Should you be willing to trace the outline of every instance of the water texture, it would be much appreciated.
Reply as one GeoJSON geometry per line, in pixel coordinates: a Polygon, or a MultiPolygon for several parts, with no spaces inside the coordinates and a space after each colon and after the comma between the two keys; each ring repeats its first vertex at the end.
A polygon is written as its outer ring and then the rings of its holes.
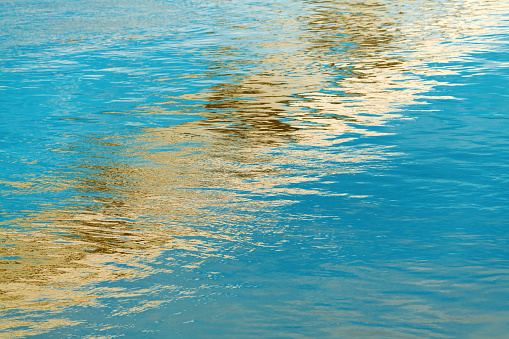
{"type": "Polygon", "coordinates": [[[0,0],[0,338],[503,338],[509,336],[509,4],[504,1],[456,0],[277,0],[266,2],[247,0],[114,0],[110,1],[0,0]]]}

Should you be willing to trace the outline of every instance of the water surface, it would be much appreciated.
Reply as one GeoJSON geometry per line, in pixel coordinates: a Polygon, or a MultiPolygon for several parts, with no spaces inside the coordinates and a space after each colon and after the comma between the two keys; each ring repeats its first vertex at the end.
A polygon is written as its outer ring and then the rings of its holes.
{"type": "Polygon", "coordinates": [[[254,1],[94,1],[27,0],[0,2],[0,334],[7,337],[152,338],[412,338],[505,337],[509,331],[509,234],[509,140],[508,130],[509,84],[509,7],[501,1],[414,1],[278,0],[266,3],[254,1]]]}

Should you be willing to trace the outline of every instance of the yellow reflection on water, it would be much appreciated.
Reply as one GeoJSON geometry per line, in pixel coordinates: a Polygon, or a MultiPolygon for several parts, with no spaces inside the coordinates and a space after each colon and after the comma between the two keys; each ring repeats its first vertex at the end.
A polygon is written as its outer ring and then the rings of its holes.
{"type": "MultiPolygon", "coordinates": [[[[308,1],[311,9],[297,17],[283,17],[277,24],[288,27],[281,35],[232,40],[230,47],[210,51],[216,58],[210,73],[192,77],[219,78],[244,68],[250,71],[213,85],[202,92],[162,98],[157,104],[141,106],[128,113],[168,114],[174,111],[199,114],[203,119],[165,128],[147,128],[141,134],[118,141],[122,155],[130,161],[102,165],[104,154],[69,167],[80,174],[64,183],[53,177],[30,179],[18,182],[1,182],[19,193],[41,192],[72,187],[95,199],[89,206],[65,209],[51,208],[28,217],[8,221],[17,228],[0,227],[0,305],[2,312],[17,310],[27,314],[40,310],[64,309],[71,305],[99,305],[102,297],[146,296],[154,291],[99,288],[99,283],[125,279],[136,279],[179,268],[197,269],[209,257],[230,258],[229,247],[253,245],[249,225],[269,225],[275,220],[257,215],[257,211],[269,211],[273,205],[290,203],[300,194],[345,195],[351,192],[330,192],[318,189],[305,189],[295,184],[320,180],[325,175],[362,171],[374,160],[382,162],[394,154],[390,146],[348,144],[361,138],[382,136],[387,133],[379,129],[391,120],[404,118],[402,111],[439,83],[417,76],[421,74],[448,74],[456,71],[447,67],[431,68],[426,63],[447,63],[462,57],[469,49],[457,41],[468,34],[489,34],[489,17],[498,9],[496,2],[484,6],[474,1],[458,0],[444,4],[428,1],[411,2],[345,1],[308,1]],[[265,50],[250,61],[222,62],[226,57],[239,53],[237,44],[254,48],[265,50]],[[270,201],[256,201],[252,196],[279,197],[270,201]],[[154,262],[169,261],[165,268],[155,268],[154,262]],[[92,169],[94,174],[82,174],[83,169],[92,169]],[[171,257],[176,250],[180,256],[171,257]]],[[[1,329],[11,329],[18,335],[41,333],[57,326],[75,324],[68,320],[26,320],[20,315],[4,318],[1,329]],[[15,330],[21,326],[29,326],[28,330],[15,330]]],[[[85,140],[78,146],[84,155],[91,149],[113,147],[106,137],[102,140],[85,140]]],[[[172,299],[153,300],[145,305],[116,310],[115,315],[120,316],[158,306],[172,299]]],[[[167,285],[167,290],[186,294],[186,286],[167,285]]],[[[176,79],[169,75],[156,77],[155,84],[176,79]]],[[[222,26],[218,30],[234,30],[247,28],[222,26]]],[[[180,81],[191,81],[191,76],[180,81]]]]}
{"type": "MultiPolygon", "coordinates": [[[[12,229],[2,229],[1,236],[3,240],[0,252],[0,312],[17,310],[23,313],[3,320],[1,330],[27,326],[32,329],[16,331],[16,335],[43,333],[50,326],[62,326],[74,323],[64,319],[60,321],[45,321],[48,314],[39,312],[55,312],[76,305],[101,306],[101,298],[119,298],[148,296],[156,292],[151,288],[101,288],[99,283],[121,279],[134,280],[160,273],[171,275],[174,268],[196,269],[209,256],[225,258],[230,256],[219,251],[226,244],[238,241],[226,232],[216,232],[197,229],[176,222],[180,219],[175,211],[182,213],[176,204],[169,204],[164,212],[172,216],[175,222],[157,223],[145,223],[139,220],[122,220],[117,217],[92,211],[87,213],[76,211],[47,212],[25,220],[11,220],[20,228],[12,229]],[[27,321],[24,314],[33,314],[33,321],[27,321]]],[[[179,298],[183,295],[190,296],[194,292],[181,286],[170,285],[154,287],[158,290],[168,289],[167,299],[143,303],[144,310],[179,298]]],[[[140,311],[140,306],[129,305],[127,309],[120,305],[113,311],[119,314],[140,311]]],[[[142,206],[128,209],[131,213],[145,212],[142,206]]],[[[220,216],[209,215],[219,221],[220,216]]]]}

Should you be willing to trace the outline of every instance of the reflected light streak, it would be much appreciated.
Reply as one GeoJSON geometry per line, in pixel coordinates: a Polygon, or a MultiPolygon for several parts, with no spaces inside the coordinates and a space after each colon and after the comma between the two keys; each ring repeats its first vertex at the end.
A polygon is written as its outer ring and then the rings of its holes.
{"type": "MultiPolygon", "coordinates": [[[[223,48],[204,48],[201,53],[214,57],[209,73],[177,78],[157,73],[151,81],[158,84],[211,81],[212,85],[197,92],[192,88],[183,95],[161,95],[157,103],[141,105],[123,114],[197,114],[203,119],[169,127],[148,127],[138,135],[117,138],[116,144],[109,144],[109,137],[85,138],[72,145],[73,152],[81,155],[67,167],[77,175],[65,181],[51,177],[16,182],[2,181],[6,194],[75,189],[81,202],[72,208],[49,207],[28,217],[9,220],[0,227],[0,302],[3,312],[19,311],[20,315],[5,319],[3,329],[13,329],[18,336],[41,333],[55,326],[75,324],[65,319],[23,322],[23,313],[61,309],[74,305],[98,305],[101,298],[147,295],[154,291],[99,288],[98,283],[141,278],[163,272],[185,269],[197,270],[203,262],[212,258],[233,259],[232,248],[243,247],[245,252],[259,245],[250,239],[260,225],[269,228],[277,217],[268,218],[274,207],[292,203],[297,195],[356,195],[352,192],[329,192],[324,189],[304,189],[299,184],[320,180],[331,174],[367,171],[372,164],[381,165],[396,154],[391,147],[370,143],[369,139],[387,135],[383,128],[391,120],[404,118],[403,108],[424,99],[434,86],[448,84],[424,79],[427,74],[452,74],[458,71],[447,67],[448,62],[465,57],[470,47],[460,41],[494,33],[489,19],[502,5],[492,2],[483,6],[475,1],[459,0],[440,4],[430,1],[404,1],[382,2],[374,1],[304,1],[299,16],[290,16],[280,7],[295,4],[291,1],[279,2],[270,22],[263,21],[244,26],[226,23],[214,25],[223,48]],[[286,27],[276,37],[271,27],[286,27]],[[164,269],[154,264],[163,260],[169,261],[164,269]],[[15,330],[28,325],[30,330],[15,330]],[[429,67],[432,62],[441,67],[429,67]],[[264,201],[258,197],[273,197],[264,201]]],[[[186,286],[168,284],[168,300],[156,300],[144,306],[116,310],[117,315],[141,311],[195,293],[186,286]]],[[[226,7],[240,5],[218,2],[226,7]]]]}

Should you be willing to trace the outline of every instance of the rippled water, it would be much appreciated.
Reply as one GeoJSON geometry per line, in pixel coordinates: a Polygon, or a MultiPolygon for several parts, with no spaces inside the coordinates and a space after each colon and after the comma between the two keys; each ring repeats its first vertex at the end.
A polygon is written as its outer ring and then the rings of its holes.
{"type": "Polygon", "coordinates": [[[116,0],[112,1],[3,0],[0,9],[0,337],[83,338],[339,338],[506,337],[509,333],[509,45],[509,6],[503,1],[452,0],[448,1],[319,0],[231,1],[116,0]]]}

